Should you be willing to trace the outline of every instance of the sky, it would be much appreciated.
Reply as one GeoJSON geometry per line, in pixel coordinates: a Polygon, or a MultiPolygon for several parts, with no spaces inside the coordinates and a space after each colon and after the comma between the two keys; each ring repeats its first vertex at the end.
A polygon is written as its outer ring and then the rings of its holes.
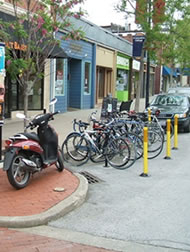
{"type": "Polygon", "coordinates": [[[124,26],[126,22],[125,17],[124,19],[124,14],[120,13],[117,13],[116,9],[115,11],[114,8],[114,4],[115,6],[118,2],[118,0],[84,0],[84,4],[82,4],[81,8],[87,11],[89,16],[85,16],[86,19],[98,25],[99,26],[109,25],[112,23],[124,26]]]}

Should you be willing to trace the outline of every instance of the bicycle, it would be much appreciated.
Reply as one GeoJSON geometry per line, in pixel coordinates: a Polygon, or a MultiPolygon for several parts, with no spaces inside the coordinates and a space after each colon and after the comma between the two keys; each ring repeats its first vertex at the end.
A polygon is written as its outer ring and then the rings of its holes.
{"type": "Polygon", "coordinates": [[[66,154],[71,158],[76,161],[81,161],[77,166],[81,165],[85,163],[90,159],[95,162],[100,158],[105,161],[106,160],[108,164],[115,168],[120,169],[124,169],[126,165],[130,159],[130,149],[126,141],[118,134],[114,130],[113,126],[111,126],[111,123],[103,124],[101,125],[101,129],[87,130],[89,123],[73,120],[74,128],[78,125],[80,130],[82,128],[81,132],[74,132],[69,135],[64,142],[62,146],[63,155],[65,156],[64,149],[66,150],[66,154]],[[97,135],[100,136],[101,141],[97,141],[97,135]]]}

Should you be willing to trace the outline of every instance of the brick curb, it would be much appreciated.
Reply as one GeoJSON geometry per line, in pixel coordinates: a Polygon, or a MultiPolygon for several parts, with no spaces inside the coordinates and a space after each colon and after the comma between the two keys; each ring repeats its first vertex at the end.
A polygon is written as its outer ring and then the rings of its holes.
{"type": "Polygon", "coordinates": [[[54,220],[63,216],[74,209],[81,205],[85,200],[87,194],[88,188],[88,183],[87,179],[83,176],[77,173],[72,174],[78,177],[79,181],[79,185],[75,192],[73,193],[68,197],[62,201],[50,208],[46,211],[39,214],[32,215],[28,216],[16,216],[12,217],[4,216],[0,216],[0,227],[17,228],[32,227],[41,225],[45,225],[50,221],[54,220]]]}

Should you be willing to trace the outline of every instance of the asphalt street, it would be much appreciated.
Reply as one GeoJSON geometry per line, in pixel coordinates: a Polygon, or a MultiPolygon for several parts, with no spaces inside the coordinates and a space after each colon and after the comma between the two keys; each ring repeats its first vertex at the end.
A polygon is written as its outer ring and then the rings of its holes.
{"type": "Polygon", "coordinates": [[[77,172],[86,171],[95,176],[101,179],[101,182],[94,184],[90,184],[87,200],[82,206],[58,220],[49,223],[49,227],[55,227],[89,234],[95,236],[125,241],[131,241],[136,243],[145,244],[168,248],[173,248],[181,250],[190,251],[190,203],[189,199],[190,191],[190,159],[189,150],[190,134],[180,133],[178,137],[179,143],[178,142],[179,150],[171,150],[171,160],[164,159],[166,153],[164,149],[160,156],[154,159],[148,161],[149,173],[149,177],[144,177],[138,176],[142,173],[143,165],[143,160],[138,160],[133,166],[126,170],[119,170],[101,165],[96,165],[89,163],[81,167],[71,167],[77,172]]]}

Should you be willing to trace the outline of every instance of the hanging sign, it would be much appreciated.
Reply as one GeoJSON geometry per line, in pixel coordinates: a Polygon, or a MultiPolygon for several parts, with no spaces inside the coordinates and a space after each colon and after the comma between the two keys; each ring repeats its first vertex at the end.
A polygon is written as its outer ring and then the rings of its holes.
{"type": "Polygon", "coordinates": [[[133,36],[133,57],[141,57],[142,49],[143,49],[143,45],[145,40],[145,36],[133,36]]]}

